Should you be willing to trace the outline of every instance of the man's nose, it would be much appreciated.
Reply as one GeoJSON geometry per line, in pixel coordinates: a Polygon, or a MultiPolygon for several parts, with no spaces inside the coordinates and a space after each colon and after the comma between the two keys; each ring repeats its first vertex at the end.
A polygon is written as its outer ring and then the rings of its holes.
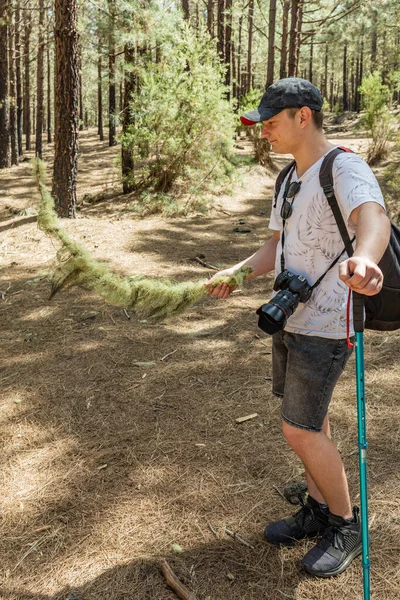
{"type": "Polygon", "coordinates": [[[269,133],[268,129],[266,125],[263,125],[261,133],[261,138],[264,139],[268,139],[269,135],[269,133]]]}

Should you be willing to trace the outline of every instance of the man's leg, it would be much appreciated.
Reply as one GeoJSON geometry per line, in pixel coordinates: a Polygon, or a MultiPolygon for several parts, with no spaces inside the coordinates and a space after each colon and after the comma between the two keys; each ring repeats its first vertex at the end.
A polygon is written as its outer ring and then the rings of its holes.
{"type": "Polygon", "coordinates": [[[329,422],[325,417],[324,425],[326,431],[317,432],[300,429],[283,422],[283,431],[286,439],[291,447],[301,459],[308,475],[309,493],[318,502],[327,504],[332,514],[348,519],[352,518],[352,509],[349,494],[347,480],[342,460],[336,446],[328,436],[329,432],[329,422]]]}

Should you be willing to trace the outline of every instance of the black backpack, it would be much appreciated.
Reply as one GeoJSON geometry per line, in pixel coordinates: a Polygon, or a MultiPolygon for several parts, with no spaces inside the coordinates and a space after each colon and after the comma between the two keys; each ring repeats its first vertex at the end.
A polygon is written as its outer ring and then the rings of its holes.
{"type": "MultiPolygon", "coordinates": [[[[365,328],[382,331],[392,331],[400,328],[400,228],[391,222],[391,234],[388,246],[379,264],[384,276],[384,281],[382,289],[379,293],[373,296],[363,296],[365,311],[365,328]]],[[[333,213],[346,249],[348,256],[353,255],[353,247],[339,206],[334,192],[332,170],[333,163],[337,155],[343,152],[352,152],[344,147],[338,147],[330,151],[325,157],[322,163],[319,174],[320,183],[333,213]]],[[[275,207],[282,183],[296,161],[291,161],[278,175],[275,185],[275,207]]]]}

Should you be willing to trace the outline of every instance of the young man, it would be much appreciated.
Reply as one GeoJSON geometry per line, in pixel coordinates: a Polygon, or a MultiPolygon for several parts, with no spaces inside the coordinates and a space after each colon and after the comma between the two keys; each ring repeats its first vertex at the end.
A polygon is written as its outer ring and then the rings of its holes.
{"type": "MultiPolygon", "coordinates": [[[[321,536],[319,541],[302,560],[303,568],[316,576],[327,577],[341,573],[361,551],[361,533],[357,506],[352,509],[345,470],[339,453],[331,438],[327,411],[335,385],[351,353],[346,340],[346,309],[348,289],[368,296],[380,292],[383,277],[378,265],[390,238],[390,224],[385,212],[382,195],[372,171],[361,158],[351,153],[342,153],[334,160],[333,173],[335,193],[351,238],[356,235],[354,255],[349,259],[345,253],[336,265],[329,269],[333,261],[343,252],[344,245],[335,220],[319,182],[319,170],[324,157],[334,146],[325,139],[322,128],[322,96],[314,84],[299,78],[281,79],[267,89],[257,109],[241,117],[242,123],[249,126],[262,121],[262,137],[269,141],[274,152],[293,155],[296,164],[283,183],[271,213],[270,226],[274,233],[257,252],[242,262],[218,274],[230,274],[242,265],[252,266],[253,271],[249,278],[260,276],[274,269],[277,277],[282,271],[282,253],[285,269],[296,275],[302,275],[312,286],[325,271],[329,270],[308,301],[299,305],[282,330],[272,335],[273,355],[273,393],[282,398],[282,425],[285,438],[304,464],[309,493],[307,502],[295,515],[270,524],[264,532],[270,543],[289,545],[302,538],[321,536]],[[298,183],[290,193],[288,180],[298,183]]],[[[225,283],[209,290],[210,295],[223,299],[228,297],[232,290],[225,283]]]]}

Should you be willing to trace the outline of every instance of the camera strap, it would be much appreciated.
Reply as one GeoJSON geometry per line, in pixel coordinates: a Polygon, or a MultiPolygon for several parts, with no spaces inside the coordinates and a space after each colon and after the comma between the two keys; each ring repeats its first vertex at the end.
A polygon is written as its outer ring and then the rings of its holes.
{"type": "MultiPolygon", "coordinates": [[[[346,240],[345,248],[343,250],[334,260],[328,268],[317,280],[311,287],[311,290],[314,290],[321,282],[329,271],[335,266],[346,251],[348,249],[352,248],[352,244],[355,239],[355,235],[350,241],[348,234],[347,235],[348,240],[346,240]]],[[[284,244],[285,242],[285,226],[286,220],[282,219],[283,227],[282,225],[281,244],[281,256],[280,260],[281,264],[281,273],[285,270],[284,244]]],[[[296,166],[295,162],[290,170],[285,186],[283,197],[283,202],[287,201],[287,196],[291,182],[292,175],[296,166]]],[[[293,197],[292,204],[294,200],[293,197]]]]}
{"type": "MultiPolygon", "coordinates": [[[[283,219],[282,222],[281,247],[281,256],[280,260],[281,264],[281,271],[282,273],[285,269],[284,247],[285,239],[285,226],[286,220],[283,219]]],[[[287,195],[289,191],[291,180],[296,164],[294,161],[289,173],[286,182],[283,195],[283,203],[287,202],[287,195]]],[[[292,204],[293,204],[294,199],[293,197],[292,204]]]]}

